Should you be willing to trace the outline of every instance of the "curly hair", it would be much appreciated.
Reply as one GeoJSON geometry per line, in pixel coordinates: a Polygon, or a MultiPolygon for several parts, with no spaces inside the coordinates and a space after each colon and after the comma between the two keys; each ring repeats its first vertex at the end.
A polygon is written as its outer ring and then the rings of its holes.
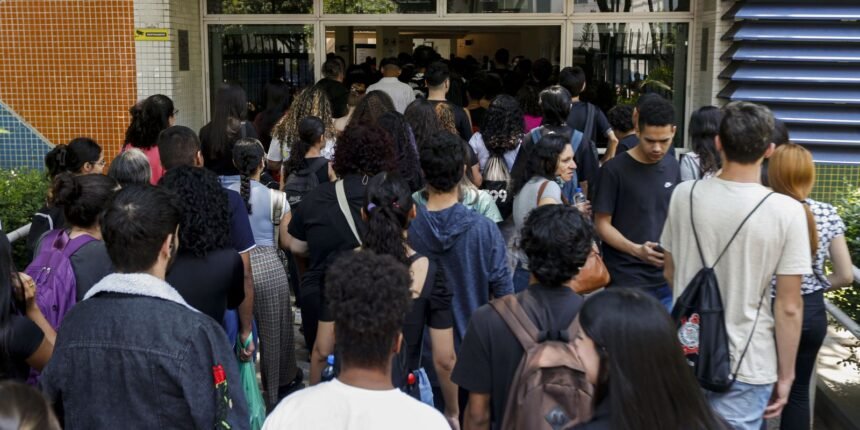
{"type": "Polygon", "coordinates": [[[327,95],[321,87],[315,85],[304,90],[295,98],[290,108],[274,127],[271,135],[280,141],[281,151],[285,158],[289,156],[291,148],[300,138],[298,129],[301,120],[309,116],[315,116],[321,119],[325,125],[325,140],[333,140],[336,136],[330,103],[327,95]]]}
{"type": "Polygon", "coordinates": [[[515,99],[508,95],[499,95],[490,103],[481,132],[483,140],[490,153],[501,154],[514,149],[520,144],[524,130],[523,113],[515,99]]]}
{"type": "Polygon", "coordinates": [[[464,174],[465,158],[462,139],[455,135],[443,130],[436,133],[420,149],[420,162],[427,184],[437,191],[446,192],[457,186],[464,174]]]}
{"type": "Polygon", "coordinates": [[[197,257],[205,257],[210,251],[230,247],[230,228],[232,214],[226,192],[222,187],[216,175],[207,169],[188,166],[180,166],[168,171],[159,182],[160,186],[172,191],[177,195],[181,216],[179,231],[180,251],[186,251],[197,257]]]}
{"type": "Polygon", "coordinates": [[[412,133],[409,126],[404,119],[403,115],[395,111],[384,113],[378,120],[378,125],[389,133],[394,141],[399,175],[407,181],[409,185],[409,189],[414,192],[420,189],[423,185],[423,180],[421,176],[418,155],[412,133]]]}
{"type": "Polygon", "coordinates": [[[381,128],[375,125],[357,125],[347,128],[339,139],[332,167],[337,176],[341,178],[351,174],[357,174],[371,176],[384,171],[396,171],[397,169],[394,145],[389,134],[381,128]]]}
{"type": "Polygon", "coordinates": [[[552,287],[561,286],[577,275],[591,251],[595,235],[592,225],[579,211],[576,207],[565,205],[544,205],[533,209],[526,218],[521,234],[520,245],[528,259],[530,271],[542,285],[552,287]]]}
{"type": "Polygon", "coordinates": [[[542,116],[542,113],[539,101],[539,92],[537,88],[532,85],[523,85],[517,93],[517,100],[524,114],[536,117],[542,116]]]}
{"type": "Polygon", "coordinates": [[[521,173],[514,178],[513,190],[515,195],[519,193],[527,182],[533,177],[537,176],[545,178],[549,180],[554,180],[559,158],[562,152],[569,141],[564,135],[552,132],[544,136],[537,143],[533,144],[531,149],[527,155],[527,159],[525,169],[520,170],[521,173]]]}
{"type": "Polygon", "coordinates": [[[125,138],[125,142],[136,148],[147,149],[156,145],[159,133],[170,126],[170,118],[175,114],[174,103],[168,96],[157,94],[149,97],[133,106],[129,109],[132,119],[130,124],[126,131],[125,138]]]}
{"type": "Polygon", "coordinates": [[[96,224],[101,214],[107,207],[118,188],[118,184],[113,178],[102,175],[73,175],[66,172],[57,176],[52,185],[51,197],[53,206],[62,207],[65,218],[70,225],[78,227],[89,227],[96,224]]]}
{"type": "Polygon", "coordinates": [[[429,101],[423,98],[418,98],[409,105],[405,110],[404,117],[412,129],[418,149],[423,148],[424,143],[428,141],[435,132],[444,130],[436,114],[434,105],[429,101]]]}
{"type": "Polygon", "coordinates": [[[353,366],[365,368],[385,368],[390,365],[391,352],[404,323],[405,317],[412,304],[410,289],[411,278],[407,267],[390,255],[378,255],[371,251],[363,251],[346,253],[331,265],[325,276],[325,294],[335,322],[335,336],[337,340],[337,347],[343,357],[343,366],[353,366]]]}
{"type": "Polygon", "coordinates": [[[313,116],[309,116],[302,119],[299,124],[298,129],[299,139],[293,142],[290,152],[290,156],[286,163],[286,174],[299,171],[304,167],[306,154],[318,142],[320,137],[324,136],[326,131],[324,123],[320,118],[313,116]]]}
{"type": "Polygon", "coordinates": [[[435,113],[439,120],[442,129],[453,134],[458,134],[455,116],[453,109],[448,103],[437,103],[434,109],[435,113]]]}
{"type": "Polygon", "coordinates": [[[408,228],[409,220],[409,215],[414,206],[410,188],[403,178],[383,172],[371,178],[367,185],[363,209],[367,216],[367,228],[363,241],[363,248],[382,254],[391,255],[405,265],[410,265],[406,252],[406,242],[403,232],[408,228]]]}
{"type": "Polygon", "coordinates": [[[382,91],[371,91],[361,98],[355,108],[351,116],[347,127],[359,125],[376,125],[379,118],[384,114],[388,112],[396,111],[391,97],[386,93],[382,91]]]}
{"type": "Polygon", "coordinates": [[[632,116],[633,112],[633,106],[629,105],[617,105],[607,112],[607,119],[613,130],[625,133],[634,129],[633,118],[632,116]]]}
{"type": "Polygon", "coordinates": [[[240,174],[240,194],[245,204],[248,214],[252,214],[252,206],[250,202],[250,195],[251,191],[250,178],[260,169],[262,169],[262,163],[266,154],[261,142],[257,139],[253,138],[242,138],[235,143],[232,153],[233,162],[240,174]]]}

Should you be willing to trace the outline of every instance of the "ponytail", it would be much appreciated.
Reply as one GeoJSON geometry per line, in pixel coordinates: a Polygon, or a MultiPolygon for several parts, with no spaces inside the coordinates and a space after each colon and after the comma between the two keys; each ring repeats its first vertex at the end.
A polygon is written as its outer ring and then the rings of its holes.
{"type": "Polygon", "coordinates": [[[45,157],[44,161],[49,177],[53,179],[62,173],[70,173],[74,174],[79,173],[86,163],[96,163],[101,156],[102,149],[93,139],[85,137],[79,137],[72,140],[67,144],[56,145],[45,157]]]}
{"type": "Polygon", "coordinates": [[[240,194],[245,204],[248,213],[252,214],[252,206],[250,202],[250,194],[251,190],[250,177],[255,174],[260,167],[265,153],[261,142],[254,138],[243,138],[237,141],[233,149],[233,162],[240,174],[240,194]]]}
{"type": "Polygon", "coordinates": [[[793,143],[788,143],[777,147],[770,159],[768,169],[768,175],[769,183],[774,191],[784,194],[802,203],[806,214],[811,253],[814,257],[817,253],[819,240],[815,218],[809,206],[805,201],[811,191],[814,183],[815,169],[811,153],[803,147],[793,143]]]}
{"type": "Polygon", "coordinates": [[[379,254],[386,254],[394,257],[405,265],[409,266],[409,259],[406,252],[406,241],[403,232],[408,228],[409,220],[409,215],[413,208],[414,204],[408,184],[404,179],[383,172],[375,176],[368,182],[364,208],[367,219],[367,228],[363,243],[363,247],[379,254]]]}

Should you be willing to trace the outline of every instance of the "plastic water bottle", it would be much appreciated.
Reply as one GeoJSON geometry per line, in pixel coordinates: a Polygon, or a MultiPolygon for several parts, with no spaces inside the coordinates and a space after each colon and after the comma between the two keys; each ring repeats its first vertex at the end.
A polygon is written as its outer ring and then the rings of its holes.
{"type": "Polygon", "coordinates": [[[572,202],[576,205],[587,202],[587,198],[580,187],[577,187],[575,191],[574,198],[573,196],[574,202],[572,202]]]}
{"type": "Polygon", "coordinates": [[[329,381],[335,378],[335,370],[334,366],[335,362],[335,358],[334,355],[328,355],[327,360],[327,366],[323,370],[321,374],[321,382],[329,381]]]}

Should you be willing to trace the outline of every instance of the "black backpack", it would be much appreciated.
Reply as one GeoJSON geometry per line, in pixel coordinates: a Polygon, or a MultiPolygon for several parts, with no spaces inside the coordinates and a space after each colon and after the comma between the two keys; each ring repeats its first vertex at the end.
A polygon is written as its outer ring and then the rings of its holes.
{"type": "Polygon", "coordinates": [[[494,200],[502,218],[505,219],[511,215],[513,208],[513,199],[511,175],[503,155],[493,152],[490,156],[482,174],[483,180],[480,188],[487,191],[494,200]]]}
{"type": "Polygon", "coordinates": [[[310,162],[307,167],[298,171],[290,173],[285,182],[284,189],[289,205],[294,208],[299,205],[304,196],[319,185],[319,181],[316,172],[329,162],[323,157],[319,157],[310,162]]]}
{"type": "Polygon", "coordinates": [[[676,324],[679,340],[686,358],[702,388],[715,392],[724,392],[730,389],[736,379],[738,371],[752,339],[765,295],[769,288],[763,290],[751,333],[739,358],[734,372],[731,371],[728,333],[725,324],[724,309],[718,282],[714,269],[726,252],[744,225],[750,218],[773,193],[772,191],[759,202],[741,223],[713,265],[709,266],[705,261],[693,216],[693,191],[699,181],[695,181],[690,192],[690,220],[699,255],[703,266],[690,282],[673,307],[672,317],[676,324]]]}

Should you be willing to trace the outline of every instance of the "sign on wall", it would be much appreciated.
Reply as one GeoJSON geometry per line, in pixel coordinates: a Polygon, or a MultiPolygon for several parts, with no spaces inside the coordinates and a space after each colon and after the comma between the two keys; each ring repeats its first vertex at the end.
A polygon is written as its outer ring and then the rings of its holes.
{"type": "Polygon", "coordinates": [[[169,41],[169,29],[144,28],[135,29],[135,41],[169,41]]]}

